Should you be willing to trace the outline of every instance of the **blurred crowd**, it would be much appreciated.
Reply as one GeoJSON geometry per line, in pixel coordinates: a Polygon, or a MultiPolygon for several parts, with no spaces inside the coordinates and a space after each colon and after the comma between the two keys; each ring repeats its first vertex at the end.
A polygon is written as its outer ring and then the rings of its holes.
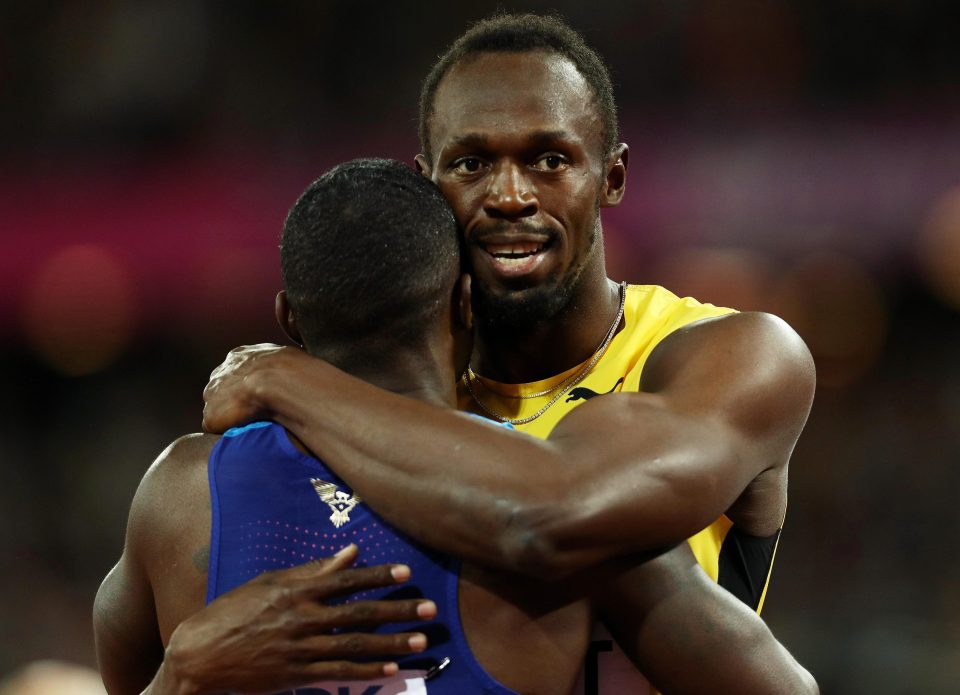
{"type": "MultiPolygon", "coordinates": [[[[951,3],[843,0],[499,3],[510,9],[560,12],[603,54],[612,68],[624,140],[632,145],[626,203],[605,215],[608,265],[614,278],[660,285],[713,303],[779,313],[803,335],[818,361],[819,389],[811,419],[793,457],[790,508],[764,616],[828,693],[954,693],[960,678],[960,524],[955,509],[960,484],[960,50],[951,3]]],[[[449,42],[498,3],[138,0],[81,2],[0,2],[0,385],[0,677],[41,658],[93,666],[89,609],[99,581],[121,552],[126,510],[143,471],[172,438],[198,429],[206,376],[233,344],[282,340],[272,320],[273,295],[279,287],[277,245],[283,214],[310,180],[340,160],[373,154],[413,161],[420,79],[449,42]]]]}

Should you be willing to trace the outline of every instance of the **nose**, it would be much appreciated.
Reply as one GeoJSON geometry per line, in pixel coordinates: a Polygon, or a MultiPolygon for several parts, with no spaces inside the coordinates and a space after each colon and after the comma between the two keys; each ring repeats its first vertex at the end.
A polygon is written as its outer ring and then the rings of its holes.
{"type": "Polygon", "coordinates": [[[522,166],[511,163],[504,163],[496,165],[489,179],[490,183],[484,203],[484,210],[491,217],[505,219],[516,219],[535,215],[539,209],[539,202],[528,177],[522,166]]]}

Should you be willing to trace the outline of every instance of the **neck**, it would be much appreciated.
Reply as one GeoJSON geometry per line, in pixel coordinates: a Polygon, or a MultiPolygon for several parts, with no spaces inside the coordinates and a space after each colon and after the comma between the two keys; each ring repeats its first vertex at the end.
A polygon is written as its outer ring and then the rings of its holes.
{"type": "Polygon", "coordinates": [[[414,348],[398,348],[379,350],[374,354],[368,354],[362,351],[331,351],[317,350],[314,354],[347,373],[382,389],[423,401],[446,407],[456,407],[456,387],[459,373],[452,363],[451,351],[435,341],[431,344],[414,348]]]}
{"type": "Polygon", "coordinates": [[[472,365],[476,372],[492,379],[506,383],[523,383],[545,379],[569,369],[589,359],[601,344],[618,312],[620,302],[619,285],[608,279],[602,263],[598,267],[585,269],[569,303],[556,316],[533,324],[520,330],[494,330],[477,322],[472,365]]]}

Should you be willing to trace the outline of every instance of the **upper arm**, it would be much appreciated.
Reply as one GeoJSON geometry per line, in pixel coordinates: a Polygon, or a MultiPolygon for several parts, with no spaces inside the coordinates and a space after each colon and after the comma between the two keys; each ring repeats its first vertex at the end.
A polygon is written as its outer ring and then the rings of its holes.
{"type": "MultiPolygon", "coordinates": [[[[122,556],[100,585],[94,604],[93,621],[96,651],[102,677],[109,693],[139,693],[149,684],[163,660],[164,644],[161,618],[184,612],[179,605],[166,605],[161,591],[167,583],[180,594],[192,594],[193,586],[188,586],[172,568],[184,564],[176,554],[198,534],[197,527],[209,534],[208,507],[194,502],[206,492],[197,488],[204,485],[206,459],[213,437],[203,436],[181,438],[162,453],[146,473],[131,503],[122,556]]],[[[193,606],[194,610],[202,606],[202,602],[193,606]]]]}
{"type": "Polygon", "coordinates": [[[761,459],[752,466],[754,473],[784,464],[805,422],[812,402],[815,383],[815,370],[809,350],[793,329],[777,316],[761,313],[741,313],[699,322],[676,331],[659,344],[648,360],[642,375],[641,392],[661,396],[664,408],[713,423],[745,457],[761,459]]]}
{"type": "Polygon", "coordinates": [[[155,550],[153,539],[146,531],[153,521],[153,511],[156,507],[155,500],[161,492],[155,465],[146,474],[136,493],[129,513],[123,552],[119,560],[106,576],[98,590],[94,604],[93,619],[95,643],[99,668],[105,685],[109,693],[139,693],[150,682],[163,657],[163,648],[159,629],[152,584],[144,558],[155,550]]]}
{"type": "Polygon", "coordinates": [[[595,603],[606,625],[627,655],[659,689],[672,693],[696,693],[749,695],[753,693],[767,695],[817,692],[815,683],[810,675],[775,638],[762,620],[745,605],[712,581],[697,564],[687,544],[683,543],[667,553],[626,570],[596,593],[595,603]]]}
{"type": "Polygon", "coordinates": [[[556,550],[559,565],[576,567],[631,552],[674,544],[700,531],[729,509],[752,481],[766,471],[784,470],[813,400],[814,374],[812,360],[802,340],[782,321],[766,314],[736,314],[688,326],[671,335],[654,350],[643,372],[642,391],[598,397],[573,410],[557,426],[547,441],[559,450],[566,465],[556,471],[550,492],[560,494],[561,503],[540,504],[525,510],[545,547],[556,550]]]}
{"type": "Polygon", "coordinates": [[[150,584],[142,569],[125,554],[103,581],[95,599],[93,620],[96,650],[101,676],[109,693],[139,693],[149,683],[163,659],[163,651],[150,584]]]}

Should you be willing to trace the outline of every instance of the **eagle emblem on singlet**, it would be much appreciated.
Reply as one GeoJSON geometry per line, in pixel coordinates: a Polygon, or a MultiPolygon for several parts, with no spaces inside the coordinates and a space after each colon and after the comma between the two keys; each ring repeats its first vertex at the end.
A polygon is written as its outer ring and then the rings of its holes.
{"type": "Polygon", "coordinates": [[[354,494],[339,490],[335,484],[320,479],[312,478],[311,482],[320,499],[330,507],[332,513],[329,518],[335,527],[339,528],[350,521],[349,514],[357,504],[362,501],[360,497],[354,494]]]}

